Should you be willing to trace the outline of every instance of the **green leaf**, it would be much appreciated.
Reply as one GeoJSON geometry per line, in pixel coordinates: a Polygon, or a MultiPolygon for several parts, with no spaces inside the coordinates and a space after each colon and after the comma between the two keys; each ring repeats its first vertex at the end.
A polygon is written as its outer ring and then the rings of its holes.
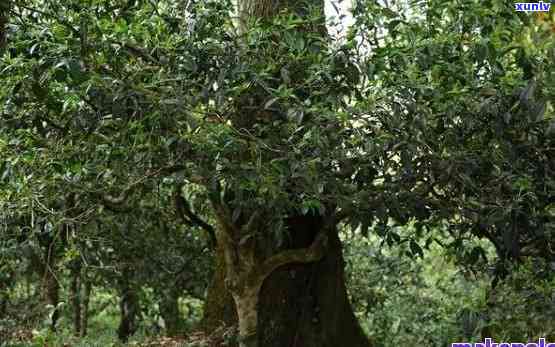
{"type": "Polygon", "coordinates": [[[119,18],[116,22],[114,26],[115,28],[115,32],[118,33],[123,34],[128,32],[128,25],[125,19],[123,18],[119,18]]]}
{"type": "Polygon", "coordinates": [[[520,96],[520,100],[523,104],[528,105],[532,97],[533,97],[536,85],[536,83],[533,79],[528,82],[528,83],[526,87],[521,91],[520,96]]]}
{"type": "Polygon", "coordinates": [[[369,224],[367,222],[363,222],[361,225],[361,235],[365,236],[363,237],[368,237],[369,224]]]}
{"type": "Polygon", "coordinates": [[[534,122],[538,122],[542,120],[543,120],[545,112],[546,112],[546,102],[538,102],[533,106],[531,111],[530,112],[531,120],[534,122]]]}
{"type": "Polygon", "coordinates": [[[411,240],[409,244],[409,245],[411,252],[414,256],[423,257],[424,254],[422,249],[418,243],[413,240],[411,240]]]}

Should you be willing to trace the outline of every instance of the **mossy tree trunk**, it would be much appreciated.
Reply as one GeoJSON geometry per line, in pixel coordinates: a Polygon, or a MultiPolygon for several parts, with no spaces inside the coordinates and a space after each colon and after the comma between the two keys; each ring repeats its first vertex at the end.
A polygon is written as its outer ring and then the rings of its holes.
{"type": "Polygon", "coordinates": [[[201,327],[205,332],[212,332],[222,327],[229,327],[237,324],[237,316],[232,295],[227,288],[225,280],[226,276],[225,262],[223,248],[221,245],[217,245],[215,255],[215,267],[213,276],[207,291],[207,296],[204,305],[204,312],[201,327]]]}
{"type": "MultiPolygon", "coordinates": [[[[264,282],[257,297],[256,318],[256,342],[247,341],[245,346],[284,347],[328,347],[343,346],[368,347],[372,345],[363,332],[352,310],[345,285],[344,266],[341,243],[336,229],[332,228],[328,234],[326,253],[321,260],[310,264],[289,263],[273,271],[264,282]]],[[[238,301],[236,306],[228,300],[233,296],[223,285],[213,285],[209,290],[206,304],[205,323],[224,322],[228,325],[236,324],[237,318],[235,307],[242,305],[252,311],[251,303],[238,301]],[[218,305],[212,306],[218,297],[218,305]]],[[[321,218],[308,216],[290,218],[287,222],[290,230],[291,248],[302,249],[310,246],[322,228],[321,218]]],[[[217,324],[206,324],[205,329],[210,332],[217,328],[217,324]]]]}
{"type": "MultiPolygon", "coordinates": [[[[327,347],[342,346],[369,347],[370,343],[361,328],[353,312],[348,296],[345,284],[344,267],[341,243],[335,227],[329,231],[326,255],[318,262],[306,265],[290,264],[273,273],[268,279],[262,289],[260,308],[261,316],[260,343],[266,347],[291,346],[300,347],[327,347]]],[[[298,217],[289,220],[291,233],[296,236],[294,241],[301,247],[308,244],[321,227],[317,217],[298,217]]]]}
{"type": "Polygon", "coordinates": [[[268,277],[275,271],[283,266],[291,264],[304,264],[318,261],[324,256],[328,237],[328,231],[326,227],[322,226],[308,246],[299,248],[293,248],[277,250],[270,256],[263,256],[258,247],[256,237],[244,237],[244,235],[252,235],[256,233],[258,214],[254,212],[249,218],[249,222],[240,226],[233,222],[227,206],[219,202],[212,201],[219,226],[216,233],[217,242],[223,250],[223,261],[225,265],[225,283],[234,301],[237,314],[239,333],[240,347],[254,347],[259,346],[260,329],[258,316],[261,288],[268,277]]]}

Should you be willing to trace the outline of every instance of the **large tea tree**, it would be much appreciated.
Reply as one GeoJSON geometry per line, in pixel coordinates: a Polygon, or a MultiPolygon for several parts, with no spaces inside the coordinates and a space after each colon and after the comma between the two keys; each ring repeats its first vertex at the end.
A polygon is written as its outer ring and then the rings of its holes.
{"type": "MultiPolygon", "coordinates": [[[[219,226],[216,236],[220,257],[212,296],[225,299],[231,292],[238,315],[240,331],[245,344],[286,345],[296,343],[307,345],[336,345],[348,335],[354,345],[368,345],[351,311],[343,282],[340,244],[335,226],[341,220],[336,195],[343,194],[346,203],[355,188],[347,184],[355,169],[348,160],[351,135],[346,111],[350,84],[357,84],[356,71],[344,52],[332,52],[327,46],[322,3],[299,4],[289,10],[284,6],[256,7],[240,6],[240,23],[233,23],[227,2],[207,2],[187,8],[175,3],[91,2],[13,2],[7,51],[2,60],[2,138],[3,206],[13,213],[25,210],[32,221],[34,206],[40,206],[53,227],[48,230],[52,239],[63,233],[71,208],[87,212],[79,222],[85,224],[110,211],[138,213],[136,200],[143,199],[162,175],[175,182],[178,193],[184,183],[203,186],[219,226]],[[275,270],[288,264],[313,262],[325,257],[316,267],[291,266],[268,278],[275,270]],[[63,204],[63,195],[74,197],[70,209],[63,204]]],[[[207,313],[213,308],[209,299],[207,313]]]]}

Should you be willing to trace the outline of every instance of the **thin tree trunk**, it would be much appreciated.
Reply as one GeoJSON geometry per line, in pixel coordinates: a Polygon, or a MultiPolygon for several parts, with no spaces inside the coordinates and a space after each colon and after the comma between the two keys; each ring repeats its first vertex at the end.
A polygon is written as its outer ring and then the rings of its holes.
{"type": "Polygon", "coordinates": [[[86,276],[83,276],[83,289],[81,307],[81,337],[86,337],[88,328],[89,310],[90,294],[91,294],[92,286],[90,280],[87,279],[86,276]]]}
{"type": "Polygon", "coordinates": [[[37,266],[40,270],[40,274],[42,277],[42,294],[46,304],[52,306],[53,310],[51,316],[50,330],[55,332],[58,319],[59,319],[59,285],[58,280],[56,277],[56,248],[55,239],[49,236],[49,241],[44,249],[44,263],[42,263],[41,259],[37,257],[35,266],[37,266]]]}
{"type": "MultiPolygon", "coordinates": [[[[57,276],[57,263],[58,257],[65,248],[67,244],[67,238],[70,232],[72,226],[69,224],[65,224],[62,230],[60,230],[58,235],[51,233],[41,236],[39,236],[39,244],[43,245],[44,249],[44,257],[43,282],[45,287],[47,303],[53,307],[53,311],[51,317],[51,331],[56,331],[58,320],[60,316],[59,304],[60,302],[59,297],[60,285],[57,276]]],[[[71,193],[65,198],[65,206],[68,210],[74,208],[75,204],[75,194],[71,193]]]]}
{"type": "MultiPolygon", "coordinates": [[[[10,300],[8,294],[10,286],[14,283],[14,275],[13,271],[7,269],[7,265],[5,269],[6,273],[6,277],[4,281],[0,281],[0,319],[3,319],[7,314],[8,305],[10,300]]],[[[0,266],[0,270],[3,270],[0,266]]]]}
{"type": "MultiPolygon", "coordinates": [[[[39,253],[32,252],[30,260],[32,271],[36,273],[39,277],[40,289],[39,295],[42,302],[46,305],[51,305],[53,308],[51,315],[50,331],[55,331],[57,322],[59,315],[58,309],[59,299],[59,285],[56,276],[56,258],[57,254],[56,245],[56,240],[50,235],[46,234],[39,237],[40,252],[42,253],[42,257],[39,253]]],[[[30,296],[30,281],[27,281],[27,296],[30,296]]]]}
{"type": "Polygon", "coordinates": [[[8,21],[9,11],[11,7],[11,0],[3,0],[0,4],[0,54],[2,53],[3,49],[7,42],[7,27],[8,21]]]}
{"type": "Polygon", "coordinates": [[[166,331],[166,335],[171,336],[176,336],[180,332],[182,320],[181,319],[181,314],[179,310],[179,291],[175,288],[171,288],[161,293],[160,304],[160,313],[164,322],[166,331]]]}
{"type": "Polygon", "coordinates": [[[121,315],[120,322],[118,329],[118,338],[123,342],[127,342],[130,336],[134,334],[136,330],[136,319],[139,312],[139,303],[137,293],[130,280],[130,270],[124,269],[121,282],[120,312],[121,315]]]}
{"type": "Polygon", "coordinates": [[[0,319],[2,319],[6,316],[8,301],[7,295],[3,295],[1,292],[0,294],[2,294],[2,298],[0,300],[0,319]]]}
{"type": "Polygon", "coordinates": [[[7,311],[9,300],[8,294],[7,292],[3,292],[3,291],[0,287],[0,320],[5,318],[6,314],[7,316],[7,311]]]}
{"type": "Polygon", "coordinates": [[[53,310],[51,316],[50,330],[54,332],[56,331],[57,324],[59,317],[59,307],[58,309],[59,301],[59,286],[58,281],[55,276],[51,268],[47,268],[47,269],[43,277],[43,281],[44,285],[47,304],[52,306],[53,310]]]}
{"type": "Polygon", "coordinates": [[[70,297],[72,305],[73,312],[73,316],[74,336],[81,336],[82,331],[81,320],[81,266],[80,262],[76,262],[72,268],[72,280],[70,290],[70,297]]]}

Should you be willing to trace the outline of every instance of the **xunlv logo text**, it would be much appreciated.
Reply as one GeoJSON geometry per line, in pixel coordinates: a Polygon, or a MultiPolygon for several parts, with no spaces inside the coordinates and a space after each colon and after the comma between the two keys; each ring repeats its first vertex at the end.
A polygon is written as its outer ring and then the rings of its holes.
{"type": "Polygon", "coordinates": [[[550,9],[551,3],[545,3],[541,1],[540,2],[532,3],[515,3],[515,10],[518,11],[530,11],[535,12],[539,11],[544,12],[548,12],[550,9]]]}

